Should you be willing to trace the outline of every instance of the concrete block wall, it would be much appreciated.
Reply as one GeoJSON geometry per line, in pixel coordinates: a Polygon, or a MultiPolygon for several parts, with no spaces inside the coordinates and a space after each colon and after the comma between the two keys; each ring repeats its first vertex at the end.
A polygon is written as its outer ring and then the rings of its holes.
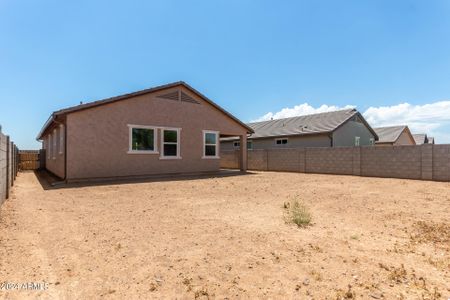
{"type": "MultiPolygon", "coordinates": [[[[430,145],[426,144],[415,146],[357,147],[315,148],[278,149],[258,150],[248,150],[248,164],[249,170],[289,171],[308,173],[339,174],[373,177],[380,177],[450,181],[450,145],[430,145]]],[[[238,151],[222,151],[221,168],[239,168],[238,151]]]]}
{"type": "Polygon", "coordinates": [[[421,179],[426,180],[432,180],[433,178],[433,145],[429,144],[425,144],[421,146],[421,179]]]}
{"type": "Polygon", "coordinates": [[[308,173],[335,174],[340,174],[353,175],[353,148],[343,147],[338,148],[306,148],[306,162],[305,171],[308,173]]]}
{"type": "Polygon", "coordinates": [[[248,168],[251,170],[261,170],[263,171],[268,170],[268,151],[264,150],[249,150],[248,153],[248,168]]]}
{"type": "Polygon", "coordinates": [[[447,145],[433,145],[433,156],[432,160],[433,168],[433,172],[432,179],[440,181],[450,181],[450,147],[447,145]]]}
{"type": "Polygon", "coordinates": [[[5,200],[9,198],[11,188],[14,184],[18,170],[17,165],[18,167],[18,150],[14,143],[10,141],[9,136],[6,136],[0,132],[0,206],[5,200]]]}
{"type": "Polygon", "coordinates": [[[361,147],[361,176],[378,177],[402,178],[411,179],[421,179],[422,174],[421,167],[421,146],[391,146],[387,147],[361,147]]]}
{"type": "Polygon", "coordinates": [[[293,171],[300,172],[300,157],[298,149],[271,149],[267,151],[267,162],[268,170],[279,171],[293,171]]]}
{"type": "Polygon", "coordinates": [[[231,151],[221,151],[220,156],[220,167],[223,168],[235,169],[239,168],[239,151],[233,151],[235,150],[231,151]]]}
{"type": "Polygon", "coordinates": [[[3,135],[0,131],[0,206],[7,197],[7,139],[5,135],[3,135]]]}

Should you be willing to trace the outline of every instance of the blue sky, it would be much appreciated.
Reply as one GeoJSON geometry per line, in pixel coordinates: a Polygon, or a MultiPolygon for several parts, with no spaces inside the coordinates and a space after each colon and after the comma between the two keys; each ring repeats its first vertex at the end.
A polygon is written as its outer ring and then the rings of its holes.
{"type": "Polygon", "coordinates": [[[178,80],[184,80],[244,121],[257,120],[269,115],[282,117],[350,105],[355,106],[376,126],[407,122],[417,131],[427,130],[441,143],[450,141],[450,1],[316,1],[232,1],[70,1],[0,0],[0,124],[22,149],[39,147],[35,136],[52,111],[84,102],[112,96],[178,80]]]}

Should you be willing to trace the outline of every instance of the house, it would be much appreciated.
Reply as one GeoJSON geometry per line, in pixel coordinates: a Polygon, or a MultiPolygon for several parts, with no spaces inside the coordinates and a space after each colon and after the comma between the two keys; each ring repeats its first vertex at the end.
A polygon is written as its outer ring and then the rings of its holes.
{"type": "MultiPolygon", "coordinates": [[[[248,137],[248,149],[290,148],[305,147],[330,147],[353,146],[373,145],[378,138],[375,132],[366,121],[362,115],[355,109],[344,110],[287,118],[246,124],[253,129],[254,133],[248,137]]],[[[221,140],[222,150],[231,150],[240,148],[241,142],[236,138],[225,138],[221,140]]]]}
{"type": "MultiPolygon", "coordinates": [[[[218,171],[220,162],[220,137],[238,136],[245,145],[247,134],[252,133],[252,129],[183,81],[173,83],[68,108],[53,112],[36,138],[41,141],[46,152],[46,167],[50,172],[67,181],[74,181],[86,179],[191,173],[218,171]]],[[[246,170],[247,166],[245,146],[241,151],[241,170],[246,170]]]]}
{"type": "Polygon", "coordinates": [[[376,143],[376,146],[381,146],[414,145],[416,144],[412,134],[409,129],[407,125],[398,126],[380,127],[374,129],[379,137],[379,139],[376,143]]]}
{"type": "Polygon", "coordinates": [[[413,137],[415,141],[416,145],[429,144],[434,144],[434,138],[432,137],[428,137],[427,134],[413,134],[413,137]]]}

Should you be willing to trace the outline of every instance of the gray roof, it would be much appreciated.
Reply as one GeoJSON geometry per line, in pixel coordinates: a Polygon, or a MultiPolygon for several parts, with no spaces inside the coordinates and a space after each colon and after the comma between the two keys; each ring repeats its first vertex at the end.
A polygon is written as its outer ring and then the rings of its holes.
{"type": "Polygon", "coordinates": [[[434,144],[434,137],[430,137],[425,134],[421,133],[423,134],[413,134],[413,139],[414,137],[415,142],[417,145],[428,144],[434,144]]]}
{"type": "Polygon", "coordinates": [[[251,128],[231,114],[185,82],[183,81],[179,81],[171,83],[146,89],[130,93],[117,96],[75,106],[63,109],[53,112],[37,136],[37,140],[41,139],[42,135],[55,119],[58,116],[99,106],[102,105],[128,99],[132,97],[137,96],[170,88],[177,86],[183,86],[192,92],[196,94],[205,101],[248,130],[249,134],[253,132],[251,128]]]}
{"type": "Polygon", "coordinates": [[[379,138],[380,139],[376,142],[378,143],[395,143],[401,134],[407,127],[406,125],[402,125],[400,126],[396,126],[382,127],[374,128],[374,129],[377,134],[379,138]]]}
{"type": "Polygon", "coordinates": [[[427,135],[425,134],[413,134],[413,139],[414,137],[415,142],[417,145],[421,145],[427,142],[427,135]]]}
{"type": "MultiPolygon", "coordinates": [[[[362,115],[355,109],[346,109],[337,111],[294,117],[258,122],[248,123],[247,125],[253,129],[255,133],[248,137],[251,139],[282,136],[302,135],[306,135],[327,133],[331,133],[351,118],[357,115],[373,133],[376,137],[376,134],[364,119],[362,115]]],[[[221,140],[232,140],[236,138],[227,138],[221,140]]]]}

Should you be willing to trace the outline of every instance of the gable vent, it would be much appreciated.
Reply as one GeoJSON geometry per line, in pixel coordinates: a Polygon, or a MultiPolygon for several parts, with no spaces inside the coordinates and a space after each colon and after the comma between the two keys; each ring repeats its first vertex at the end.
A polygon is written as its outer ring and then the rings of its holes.
{"type": "Polygon", "coordinates": [[[197,104],[201,104],[199,102],[183,92],[181,92],[181,101],[186,102],[197,104]]]}
{"type": "Polygon", "coordinates": [[[157,96],[159,98],[171,100],[179,101],[179,93],[178,91],[174,91],[174,92],[169,93],[157,96]]]}

